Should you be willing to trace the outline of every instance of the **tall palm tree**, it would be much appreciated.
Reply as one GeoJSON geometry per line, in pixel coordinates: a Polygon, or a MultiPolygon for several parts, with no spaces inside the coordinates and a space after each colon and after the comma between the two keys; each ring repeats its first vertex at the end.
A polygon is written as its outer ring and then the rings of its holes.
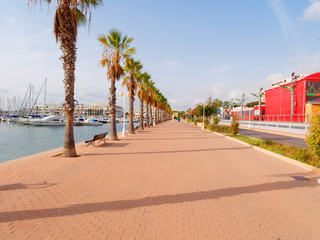
{"type": "Polygon", "coordinates": [[[157,110],[156,119],[156,123],[159,122],[161,122],[162,121],[161,116],[162,114],[161,113],[163,109],[165,103],[165,99],[162,93],[159,91],[156,98],[157,100],[157,110]]]}
{"type": "Polygon", "coordinates": [[[103,49],[103,54],[101,62],[101,67],[107,67],[107,77],[111,82],[109,102],[110,108],[110,115],[111,119],[110,124],[110,133],[109,140],[118,140],[116,128],[116,91],[115,82],[120,79],[120,77],[124,75],[124,71],[123,66],[129,58],[131,54],[135,53],[135,48],[131,47],[130,48],[130,44],[135,38],[130,38],[126,35],[123,36],[121,32],[113,28],[107,35],[102,35],[97,38],[102,43],[103,49]]]}
{"type": "MultiPolygon", "coordinates": [[[[141,86],[140,93],[139,95],[142,97],[144,104],[145,102],[146,110],[146,126],[149,127],[149,114],[150,116],[149,109],[149,89],[151,82],[152,82],[151,77],[146,71],[145,74],[143,76],[143,82],[141,86]]],[[[141,108],[141,105],[140,106],[141,108]]]]}
{"type": "Polygon", "coordinates": [[[124,69],[129,75],[124,78],[123,85],[126,85],[129,92],[129,124],[128,133],[130,134],[134,134],[133,114],[134,110],[134,103],[135,97],[134,99],[136,88],[137,90],[138,84],[136,77],[138,72],[142,67],[142,65],[140,61],[136,61],[135,59],[131,58],[127,60],[126,65],[124,69]]]}
{"type": "Polygon", "coordinates": [[[149,79],[151,78],[149,74],[147,72],[141,73],[139,70],[136,75],[136,77],[138,84],[138,94],[137,94],[140,101],[140,123],[139,128],[140,130],[144,130],[144,125],[143,127],[144,119],[144,100],[146,97],[146,87],[145,82],[149,79]]]}
{"type": "Polygon", "coordinates": [[[153,125],[156,125],[157,123],[157,111],[159,100],[160,95],[158,94],[160,94],[160,90],[154,86],[152,90],[152,104],[154,111],[154,120],[153,125]]]}
{"type": "MultiPolygon", "coordinates": [[[[73,126],[75,102],[74,97],[75,70],[76,54],[77,46],[76,48],[77,33],[78,25],[86,22],[87,13],[89,13],[89,22],[91,18],[91,7],[95,7],[102,4],[102,0],[56,0],[58,6],[55,13],[54,22],[54,34],[56,38],[56,42],[60,42],[60,48],[62,52],[61,58],[64,71],[64,75],[65,101],[64,105],[66,117],[66,122],[64,146],[62,152],[62,156],[67,157],[73,157],[77,156],[75,147],[73,126]]],[[[51,0],[28,0],[29,3],[37,4],[43,2],[51,3],[51,0]]]]}
{"type": "Polygon", "coordinates": [[[149,78],[149,80],[145,82],[146,92],[145,98],[146,106],[147,117],[146,118],[146,126],[149,127],[152,125],[152,111],[151,107],[152,95],[152,89],[155,83],[151,80],[149,78]]]}

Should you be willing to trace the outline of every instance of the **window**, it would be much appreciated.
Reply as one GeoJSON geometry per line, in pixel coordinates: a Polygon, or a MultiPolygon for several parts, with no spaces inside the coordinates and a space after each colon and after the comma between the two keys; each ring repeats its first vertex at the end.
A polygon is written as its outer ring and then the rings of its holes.
{"type": "Polygon", "coordinates": [[[307,84],[307,102],[316,102],[320,103],[320,81],[308,81],[307,84]]]}

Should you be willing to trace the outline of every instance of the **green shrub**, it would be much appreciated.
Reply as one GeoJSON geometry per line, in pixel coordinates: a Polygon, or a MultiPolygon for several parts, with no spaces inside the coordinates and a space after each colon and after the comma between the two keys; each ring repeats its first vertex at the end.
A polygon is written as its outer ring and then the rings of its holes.
{"type": "Polygon", "coordinates": [[[231,131],[234,136],[238,134],[239,130],[239,123],[236,118],[237,117],[233,117],[232,120],[231,127],[231,131]]]}
{"type": "Polygon", "coordinates": [[[306,141],[310,148],[313,152],[316,155],[320,157],[320,114],[316,114],[312,119],[311,121],[310,128],[310,134],[307,136],[306,141]]]}
{"type": "Polygon", "coordinates": [[[207,119],[205,119],[204,122],[205,125],[208,125],[209,123],[207,119]]]}
{"type": "Polygon", "coordinates": [[[190,119],[187,119],[187,122],[190,123],[190,119]]]}
{"type": "Polygon", "coordinates": [[[217,125],[211,124],[206,127],[206,128],[211,131],[222,133],[231,133],[231,127],[226,125],[217,125]]]}
{"type": "Polygon", "coordinates": [[[219,118],[220,117],[216,116],[214,117],[213,118],[213,124],[216,125],[219,123],[219,118]]]}
{"type": "Polygon", "coordinates": [[[268,146],[272,145],[274,142],[271,140],[264,140],[264,143],[268,146]]]}

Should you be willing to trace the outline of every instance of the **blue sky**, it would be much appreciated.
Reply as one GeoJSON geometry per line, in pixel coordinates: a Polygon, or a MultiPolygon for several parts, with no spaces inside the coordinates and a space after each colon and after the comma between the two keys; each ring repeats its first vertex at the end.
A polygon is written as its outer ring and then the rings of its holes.
{"type": "MultiPolygon", "coordinates": [[[[102,50],[96,38],[100,34],[106,34],[113,27],[134,38],[133,46],[137,48],[136,58],[141,60],[145,70],[151,74],[157,86],[168,99],[173,109],[187,109],[207,99],[209,95],[225,100],[240,97],[243,91],[248,97],[247,102],[255,100],[249,93],[258,91],[259,87],[269,88],[272,82],[288,77],[293,73],[310,74],[319,71],[320,67],[320,1],[298,0],[249,0],[245,1],[233,0],[205,0],[193,1],[189,0],[161,1],[139,0],[105,0],[103,6],[92,11],[92,20],[89,33],[88,28],[82,27],[78,35],[78,55],[76,73],[76,98],[80,103],[108,102],[109,83],[106,78],[106,70],[99,67],[102,50]]],[[[59,59],[60,51],[53,35],[53,18],[56,6],[54,0],[49,9],[46,4],[29,8],[26,0],[18,0],[3,2],[0,12],[0,96],[23,96],[30,83],[34,84],[37,92],[46,76],[48,80],[48,101],[59,103],[63,101],[64,94],[62,81],[63,77],[62,65],[59,59]]],[[[118,84],[118,92],[125,90],[118,84]]],[[[122,104],[119,99],[118,104],[122,104]]]]}

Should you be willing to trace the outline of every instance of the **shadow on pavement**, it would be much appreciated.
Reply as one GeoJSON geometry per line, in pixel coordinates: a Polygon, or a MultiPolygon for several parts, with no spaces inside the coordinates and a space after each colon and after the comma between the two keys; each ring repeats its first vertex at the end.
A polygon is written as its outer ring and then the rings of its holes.
{"type": "Polygon", "coordinates": [[[137,141],[148,140],[189,140],[202,139],[206,139],[221,138],[225,138],[223,137],[217,136],[213,136],[211,137],[196,137],[180,138],[142,138],[130,139],[130,141],[134,141],[139,140],[137,141]]]}
{"type": "MultiPolygon", "coordinates": [[[[106,142],[108,143],[104,143],[96,147],[117,147],[115,148],[120,147],[126,147],[126,146],[130,144],[128,143],[112,143],[106,142]]],[[[86,155],[88,155],[87,153],[86,155]]]]}
{"type": "Polygon", "coordinates": [[[233,148],[221,148],[203,149],[199,149],[189,150],[191,149],[181,150],[164,151],[150,152],[124,152],[118,153],[120,152],[114,153],[91,153],[85,154],[86,156],[99,155],[131,155],[136,154],[134,155],[143,154],[161,154],[174,153],[178,153],[197,152],[203,152],[218,151],[222,151],[239,150],[248,149],[252,149],[252,147],[237,147],[233,148]]]}
{"type": "Polygon", "coordinates": [[[288,181],[281,181],[269,183],[265,183],[254,185],[238,187],[232,187],[213,190],[204,191],[187,193],[183,193],[171,195],[165,195],[155,196],[137,199],[112,201],[106,202],[88,203],[78,204],[57,208],[53,208],[33,210],[25,210],[9,212],[0,212],[0,223],[7,222],[54,217],[59,217],[96,212],[113,211],[121,211],[141,207],[145,207],[156,206],[166,204],[179,204],[179,203],[219,199],[225,197],[231,197],[246,194],[253,194],[257,193],[275,191],[298,188],[315,187],[318,185],[315,180],[315,177],[310,181],[298,181],[294,180],[288,181]]]}
{"type": "Polygon", "coordinates": [[[58,184],[54,183],[51,183],[43,182],[44,183],[34,184],[26,184],[18,183],[6,185],[0,185],[0,191],[16,190],[21,189],[30,189],[45,188],[50,187],[58,184]]]}

